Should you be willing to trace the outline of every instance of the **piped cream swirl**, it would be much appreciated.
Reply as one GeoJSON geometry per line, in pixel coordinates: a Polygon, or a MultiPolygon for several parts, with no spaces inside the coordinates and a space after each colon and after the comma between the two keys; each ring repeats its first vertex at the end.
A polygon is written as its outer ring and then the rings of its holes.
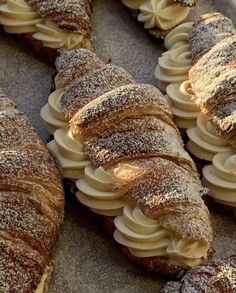
{"type": "Polygon", "coordinates": [[[77,34],[65,29],[60,29],[57,25],[46,19],[40,17],[38,13],[30,6],[23,0],[6,0],[5,3],[0,5],[0,24],[4,26],[4,30],[9,33],[21,34],[24,33],[30,33],[34,39],[41,41],[45,47],[48,47],[56,49],[59,48],[63,48],[69,50],[83,47],[87,48],[91,48],[91,41],[81,34],[77,34]]]}
{"type": "Polygon", "coordinates": [[[164,44],[166,49],[169,50],[179,47],[185,46],[190,44],[189,37],[189,33],[191,32],[193,24],[195,23],[191,22],[187,22],[189,23],[185,23],[181,24],[174,29],[169,32],[167,36],[165,38],[164,44]]]}
{"type": "Polygon", "coordinates": [[[45,272],[42,277],[40,283],[39,282],[37,289],[33,292],[36,293],[43,293],[45,292],[48,281],[49,277],[50,279],[50,274],[47,270],[49,269],[47,267],[45,271],[45,272]]]}
{"type": "Polygon", "coordinates": [[[189,267],[200,264],[207,256],[208,246],[207,244],[203,244],[198,241],[191,241],[180,239],[160,225],[156,220],[149,218],[144,215],[139,207],[131,204],[126,204],[124,208],[123,215],[115,218],[115,223],[116,229],[114,233],[114,237],[117,242],[128,247],[131,254],[137,257],[147,257],[164,256],[169,258],[172,263],[179,264],[189,267]]]}
{"type": "Polygon", "coordinates": [[[197,120],[197,126],[194,128],[187,129],[187,134],[190,140],[187,144],[187,149],[196,157],[204,160],[211,161],[216,153],[220,153],[232,151],[233,149],[229,143],[224,139],[218,136],[217,135],[215,130],[212,124],[208,121],[206,116],[200,113],[197,120]]]}
{"type": "Polygon", "coordinates": [[[172,83],[179,83],[187,80],[188,78],[188,72],[191,67],[191,52],[190,45],[184,45],[186,46],[181,46],[170,50],[166,52],[164,52],[158,60],[159,64],[157,66],[155,71],[155,75],[159,82],[159,86],[161,90],[165,91],[167,86],[172,83]]]}
{"type": "Polygon", "coordinates": [[[36,28],[37,32],[33,34],[34,39],[36,39],[43,42],[43,46],[57,49],[55,48],[63,48],[67,50],[70,50],[83,47],[84,48],[91,48],[91,43],[89,39],[87,39],[82,35],[73,33],[69,31],[64,29],[60,29],[57,25],[47,20],[43,23],[36,24],[36,28]]]}
{"type": "Polygon", "coordinates": [[[90,164],[90,160],[84,151],[83,142],[77,138],[75,139],[69,127],[68,119],[67,121],[61,107],[61,98],[65,89],[58,89],[51,94],[48,99],[48,103],[41,109],[40,114],[44,122],[45,126],[49,133],[54,134],[54,140],[53,140],[47,144],[48,149],[52,152],[57,159],[59,163],[62,170],[62,176],[69,179],[76,180],[83,177],[84,173],[84,168],[90,164]]]}
{"type": "Polygon", "coordinates": [[[143,22],[145,29],[149,29],[157,27],[163,30],[167,30],[175,26],[185,19],[188,16],[190,9],[189,7],[183,7],[179,4],[171,0],[155,0],[137,1],[123,0],[124,5],[132,9],[138,9],[139,11],[138,17],[138,21],[143,22]]]}
{"type": "Polygon", "coordinates": [[[18,34],[25,33],[32,33],[36,31],[36,24],[42,22],[42,18],[23,0],[7,0],[5,4],[0,5],[0,24],[4,26],[4,30],[9,33],[14,33],[18,34]]]}
{"type": "Polygon", "coordinates": [[[166,89],[167,95],[169,98],[171,102],[171,106],[172,112],[174,115],[175,125],[176,123],[177,127],[185,129],[189,128],[194,127],[196,126],[197,118],[200,112],[198,106],[193,102],[192,97],[190,90],[191,86],[189,81],[186,81],[182,83],[173,83],[169,85],[166,89]]]}
{"type": "Polygon", "coordinates": [[[71,179],[75,180],[79,178],[83,178],[84,174],[84,168],[90,164],[90,161],[88,157],[85,153],[83,149],[83,143],[74,138],[69,128],[57,129],[54,133],[54,140],[53,140],[47,144],[48,149],[52,152],[57,159],[59,163],[62,170],[62,177],[71,179]]]}
{"type": "Polygon", "coordinates": [[[64,92],[64,89],[58,89],[51,94],[48,99],[48,103],[44,106],[42,108],[40,112],[40,115],[44,122],[46,128],[50,134],[54,134],[55,131],[60,128],[64,128],[68,127],[68,121],[65,116],[65,115],[62,110],[61,105],[61,98],[64,92]]]}
{"type": "Polygon", "coordinates": [[[123,194],[122,192],[114,191],[112,187],[112,177],[109,171],[100,166],[99,168],[94,168],[91,164],[85,168],[84,173],[84,178],[76,181],[76,185],[79,190],[76,194],[77,198],[81,203],[90,208],[93,212],[101,215],[114,217],[122,214],[124,203],[123,194]]]}
{"type": "Polygon", "coordinates": [[[230,206],[236,208],[236,154],[232,152],[224,153],[215,155],[212,161],[212,165],[208,165],[203,168],[203,185],[210,190],[210,194],[214,199],[216,201],[222,204],[230,206]]]}
{"type": "Polygon", "coordinates": [[[174,29],[166,36],[165,41],[165,46],[169,51],[164,52],[160,58],[157,66],[155,70],[155,75],[159,83],[159,87],[162,91],[166,91],[167,86],[172,83],[180,83],[188,79],[188,72],[191,67],[191,62],[192,54],[190,46],[190,43],[188,35],[192,28],[193,23],[185,23],[180,25],[174,29]]]}

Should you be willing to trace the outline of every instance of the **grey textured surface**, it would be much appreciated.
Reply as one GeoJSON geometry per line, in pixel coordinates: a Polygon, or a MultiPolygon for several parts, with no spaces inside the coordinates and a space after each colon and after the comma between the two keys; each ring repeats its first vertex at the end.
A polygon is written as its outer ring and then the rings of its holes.
{"type": "MultiPolygon", "coordinates": [[[[49,293],[102,292],[158,292],[160,287],[164,280],[160,277],[151,275],[126,260],[120,253],[115,244],[78,206],[67,200],[65,215],[65,222],[62,228],[61,237],[55,257],[55,268],[49,293]]],[[[97,55],[105,60],[111,57],[114,63],[127,69],[140,81],[157,85],[153,73],[159,56],[163,49],[162,42],[153,40],[146,34],[141,25],[131,18],[129,13],[118,1],[104,0],[96,0],[95,5],[95,11],[93,17],[93,24],[97,55]]],[[[46,141],[48,134],[44,129],[39,116],[40,107],[46,103],[51,84],[51,76],[54,70],[27,51],[12,37],[0,33],[0,85],[6,92],[30,118],[42,138],[46,141]]],[[[225,257],[236,252],[236,233],[235,222],[221,208],[210,205],[213,217],[213,223],[215,231],[215,239],[216,257],[225,257]]],[[[219,10],[235,20],[235,0],[221,1],[223,0],[207,1],[198,0],[197,8],[191,14],[190,19],[194,19],[203,12],[213,10],[213,2],[219,10]]]]}

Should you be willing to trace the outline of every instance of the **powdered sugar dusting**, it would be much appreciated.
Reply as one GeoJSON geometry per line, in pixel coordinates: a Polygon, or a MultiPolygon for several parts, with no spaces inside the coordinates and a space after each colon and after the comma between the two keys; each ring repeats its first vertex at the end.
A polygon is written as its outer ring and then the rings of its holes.
{"type": "Polygon", "coordinates": [[[100,67],[105,64],[98,58],[96,54],[86,49],[72,50],[68,51],[61,49],[59,57],[56,60],[55,66],[57,70],[57,79],[60,84],[64,86],[68,85],[72,81],[77,78],[83,77],[83,76],[91,71],[100,67]]]}
{"type": "Polygon", "coordinates": [[[173,282],[168,283],[161,291],[161,293],[184,292],[188,293],[207,292],[212,292],[227,293],[236,291],[236,256],[233,256],[225,260],[217,260],[209,262],[205,265],[194,268],[188,271],[184,277],[182,278],[181,283],[173,282]]]}
{"type": "Polygon", "coordinates": [[[0,269],[1,273],[0,280],[0,291],[5,293],[16,292],[34,292],[37,287],[46,268],[50,266],[51,256],[59,234],[59,225],[63,217],[63,209],[64,205],[63,190],[60,178],[60,171],[28,120],[21,112],[15,109],[15,104],[10,100],[0,91],[0,207],[0,269]]]}
{"type": "Polygon", "coordinates": [[[67,117],[72,118],[76,112],[85,106],[91,101],[112,90],[121,86],[130,84],[135,82],[134,78],[124,69],[114,65],[110,64],[106,64],[93,71],[90,70],[90,73],[86,74],[83,78],[74,80],[65,90],[61,102],[63,111],[67,117]]]}
{"type": "Polygon", "coordinates": [[[31,6],[38,12],[41,17],[46,18],[57,24],[61,29],[65,29],[73,31],[74,33],[78,33],[88,37],[90,37],[91,33],[91,29],[90,18],[87,12],[91,13],[92,5],[90,0],[43,0],[45,1],[39,0],[25,0],[31,6]]]}
{"type": "MultiPolygon", "coordinates": [[[[74,136],[78,135],[84,139],[85,149],[95,166],[112,167],[117,170],[116,166],[119,162],[118,169],[122,174],[122,163],[126,162],[129,166],[130,161],[135,160],[137,169],[141,166],[142,177],[136,172],[136,180],[124,183],[122,187],[125,191],[125,197],[136,201],[145,214],[156,219],[163,227],[184,239],[200,241],[210,248],[212,244],[212,230],[209,218],[209,212],[201,197],[204,192],[197,174],[195,166],[192,160],[184,149],[179,133],[174,124],[168,103],[159,90],[150,85],[132,83],[124,86],[114,83],[114,88],[103,95],[103,81],[98,73],[102,71],[103,66],[75,82],[76,86],[72,83],[67,86],[62,103],[75,106],[73,110],[76,114],[72,118],[70,123],[74,136]],[[86,101],[88,95],[77,85],[81,85],[82,80],[84,84],[82,88],[96,87],[98,97],[92,96],[88,104],[80,105],[81,99],[86,101]],[[156,119],[155,123],[145,129],[147,117],[152,117],[152,123],[156,119]],[[140,125],[143,130],[132,128],[138,118],[136,125],[140,125]],[[126,121],[129,121],[126,127],[129,131],[124,131],[126,121]],[[142,164],[144,159],[147,164],[142,164]],[[176,208],[173,214],[173,207],[176,208]],[[101,92],[99,96],[100,84],[101,92]]],[[[114,170],[115,184],[119,185],[119,177],[114,170]]],[[[113,85],[113,79],[109,80],[106,76],[107,83],[113,85]]],[[[111,64],[104,67],[112,68],[111,64]]]]}
{"type": "Polygon", "coordinates": [[[236,33],[233,23],[230,19],[219,13],[212,12],[207,14],[202,15],[198,21],[194,23],[193,28],[190,34],[190,40],[192,52],[192,58],[194,64],[204,55],[216,44],[220,41],[236,33]]]}

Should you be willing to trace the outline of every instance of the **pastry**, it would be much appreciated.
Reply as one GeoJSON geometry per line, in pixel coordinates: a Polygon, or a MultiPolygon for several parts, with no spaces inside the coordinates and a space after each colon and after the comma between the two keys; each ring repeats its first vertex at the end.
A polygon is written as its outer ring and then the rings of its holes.
{"type": "Polygon", "coordinates": [[[156,38],[162,38],[173,28],[187,18],[191,8],[196,5],[196,0],[134,0],[122,0],[122,3],[126,6],[131,10],[134,17],[140,22],[144,24],[144,28],[148,30],[151,35],[156,38]]]}
{"type": "Polygon", "coordinates": [[[5,96],[0,89],[0,214],[1,212],[0,223],[1,228],[0,237],[0,292],[8,293],[13,292],[32,292],[39,293],[48,292],[48,284],[52,270],[52,254],[59,235],[59,226],[63,219],[64,201],[64,197],[60,171],[57,165],[37,135],[29,120],[25,117],[23,113],[15,109],[15,104],[5,96]]]}
{"type": "Polygon", "coordinates": [[[40,56],[45,58],[54,64],[55,58],[57,55],[57,49],[62,48],[69,50],[82,47],[91,49],[91,30],[90,17],[92,10],[92,4],[91,0],[61,0],[57,1],[51,0],[5,0],[0,2],[0,25],[2,25],[7,33],[15,34],[21,39],[23,43],[40,56]]]}
{"type": "MultiPolygon", "coordinates": [[[[236,168],[235,151],[235,125],[234,119],[235,114],[234,97],[236,76],[235,71],[236,49],[236,32],[231,20],[218,13],[211,13],[202,16],[190,29],[190,24],[183,24],[178,27],[168,35],[165,41],[166,45],[169,50],[166,54],[167,57],[163,56],[157,71],[162,74],[162,68],[173,63],[176,65],[175,71],[170,70],[166,73],[178,72],[181,68],[178,56],[178,51],[188,46],[189,53],[192,57],[189,63],[190,69],[185,71],[189,78],[188,82],[191,93],[191,103],[201,112],[197,114],[196,124],[193,128],[185,123],[189,140],[186,146],[196,162],[202,161],[200,166],[203,176],[203,185],[209,189],[209,194],[218,202],[228,207],[235,212],[236,204],[236,199],[235,195],[236,187],[236,179],[235,172],[236,168]],[[185,44],[188,37],[191,47],[185,44]],[[187,31],[190,37],[185,36],[187,31]]],[[[181,103],[177,104],[176,99],[179,103],[180,91],[186,81],[179,87],[179,83],[171,83],[166,89],[168,95],[172,101],[173,114],[181,114],[184,98],[181,103]]],[[[185,126],[179,123],[179,117],[176,117],[177,127],[185,126]]],[[[190,115],[193,113],[186,110],[186,114],[190,115]]],[[[181,53],[179,59],[183,62],[184,58],[180,59],[181,53]]],[[[187,116],[181,115],[181,119],[187,116]]],[[[177,74],[175,78],[181,76],[177,74]]]]}
{"type": "Polygon", "coordinates": [[[70,69],[69,78],[76,77],[67,85],[61,68],[55,78],[57,85],[64,85],[50,95],[47,105],[42,108],[41,115],[48,129],[54,136],[54,140],[47,145],[57,158],[62,168],[64,177],[74,181],[77,188],[76,197],[80,203],[89,208],[92,213],[97,215],[109,231],[114,233],[114,239],[121,245],[124,252],[128,257],[146,268],[168,275],[178,276],[188,268],[204,262],[211,253],[212,237],[212,230],[209,218],[209,213],[200,196],[205,192],[200,183],[195,165],[183,147],[182,141],[178,131],[173,122],[169,104],[158,89],[150,85],[137,83],[129,73],[120,67],[110,64],[104,64],[87,50],[62,51],[55,64],[65,64],[64,70],[70,69]],[[69,60],[76,66],[74,71],[69,60]]]}
{"type": "Polygon", "coordinates": [[[236,76],[235,70],[236,50],[236,35],[224,39],[217,44],[194,65],[189,72],[189,76],[192,86],[194,92],[195,102],[213,126],[215,132],[219,138],[217,142],[223,142],[227,143],[227,147],[221,144],[217,144],[217,153],[210,158],[211,164],[204,167],[202,171],[203,175],[203,184],[209,189],[209,193],[217,202],[227,206],[235,213],[236,211],[236,179],[235,130],[235,102],[236,76]],[[201,78],[204,74],[205,78],[201,78]]]}
{"type": "Polygon", "coordinates": [[[202,113],[206,115],[208,120],[215,128],[217,134],[230,142],[234,147],[236,146],[235,129],[234,120],[235,122],[235,107],[234,94],[236,87],[236,75],[235,71],[236,55],[236,33],[235,35],[224,39],[217,44],[192,67],[189,73],[189,77],[194,95],[194,101],[200,108],[202,113]]]}
{"type": "Polygon", "coordinates": [[[223,260],[216,260],[210,261],[204,265],[196,267],[188,271],[184,277],[182,278],[181,282],[169,282],[161,289],[161,293],[198,293],[206,293],[210,292],[219,293],[232,293],[236,291],[236,256],[232,256],[227,259],[223,260]]]}
{"type": "MultiPolygon", "coordinates": [[[[190,83],[188,79],[188,73],[193,64],[205,54],[217,43],[221,40],[235,33],[235,29],[231,20],[219,13],[207,13],[209,14],[202,15],[196,23],[183,23],[170,32],[165,39],[165,46],[168,51],[164,53],[159,59],[159,63],[156,69],[155,74],[158,79],[160,89],[166,92],[172,104],[172,111],[174,115],[174,120],[177,126],[181,129],[185,129],[195,127],[197,123],[197,119],[200,109],[193,99],[193,91],[190,83]]],[[[213,136],[216,140],[213,128],[209,123],[209,127],[204,130],[209,136],[213,136]]],[[[194,141],[196,146],[198,140],[204,140],[203,135],[194,141]]]]}

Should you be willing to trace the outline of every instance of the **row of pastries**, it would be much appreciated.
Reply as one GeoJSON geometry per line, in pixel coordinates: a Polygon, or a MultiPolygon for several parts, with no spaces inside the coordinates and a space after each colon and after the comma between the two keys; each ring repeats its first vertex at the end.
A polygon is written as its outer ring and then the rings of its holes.
{"type": "MultiPolygon", "coordinates": [[[[202,16],[200,20],[196,23],[185,23],[180,25],[167,35],[165,42],[165,46],[168,51],[161,56],[155,74],[159,81],[161,89],[165,91],[171,103],[172,111],[175,117],[175,124],[180,128],[182,133],[186,132],[188,139],[186,146],[187,150],[196,158],[201,160],[205,165],[202,170],[203,178],[203,185],[209,189],[209,194],[218,202],[230,207],[235,208],[236,205],[235,186],[236,178],[235,174],[236,168],[235,153],[232,139],[227,139],[224,135],[217,130],[217,124],[211,122],[209,118],[210,113],[202,110],[197,101],[189,77],[195,81],[194,76],[194,72],[201,64],[205,58],[205,66],[207,66],[207,60],[217,52],[222,51],[226,55],[231,46],[234,42],[235,30],[234,26],[231,20],[218,13],[212,13],[214,14],[202,16]],[[199,28],[204,32],[205,36],[208,32],[208,40],[205,38],[205,48],[202,46],[203,36],[199,35],[198,30],[199,28]],[[216,48],[220,41],[222,45],[220,49],[216,48]],[[199,49],[195,50],[197,38],[199,49]]],[[[235,57],[235,50],[231,50],[230,54],[235,57]]],[[[218,62],[217,55],[211,62],[218,62]]],[[[225,113],[226,118],[232,113],[225,113]]],[[[219,99],[218,104],[224,103],[219,99]]],[[[206,83],[202,87],[210,85],[206,83]]],[[[231,84],[232,89],[235,86],[231,84]]]]}
{"type": "MultiPolygon", "coordinates": [[[[205,263],[213,254],[213,234],[209,211],[202,198],[208,189],[216,201],[232,208],[236,208],[236,155],[234,151],[234,117],[229,108],[234,106],[233,99],[235,74],[233,70],[235,57],[235,28],[229,19],[218,13],[212,13],[202,16],[198,22],[180,24],[196,4],[196,0],[149,0],[143,1],[122,0],[123,4],[129,8],[147,30],[157,29],[157,35],[165,38],[166,51],[159,59],[155,74],[159,81],[159,87],[167,96],[151,85],[138,83],[132,75],[123,68],[103,61],[93,52],[90,18],[92,10],[92,0],[0,0],[0,23],[7,33],[15,34],[25,42],[29,43],[35,52],[43,51],[46,59],[55,62],[56,74],[54,79],[55,89],[48,97],[48,103],[42,108],[40,113],[46,128],[54,138],[46,145],[59,164],[63,178],[69,179],[77,200],[100,219],[128,258],[150,270],[172,277],[180,277],[188,270],[181,283],[171,281],[161,292],[179,292],[200,286],[209,289],[204,280],[214,277],[217,283],[210,288],[234,288],[236,281],[235,258],[205,263]],[[192,156],[212,163],[202,168],[203,179],[201,184],[194,162],[185,149],[178,129],[186,131],[189,140],[186,147],[192,156]],[[230,88],[222,102],[220,91],[224,86],[230,88]],[[198,271],[202,278],[197,285],[198,271]],[[208,66],[208,60],[212,61],[213,66],[208,66]],[[219,278],[223,270],[225,278],[219,278]],[[209,72],[207,79],[201,77],[209,72]]],[[[27,281],[24,285],[35,293],[47,291],[48,276],[44,271],[40,283],[27,281]]]]}

